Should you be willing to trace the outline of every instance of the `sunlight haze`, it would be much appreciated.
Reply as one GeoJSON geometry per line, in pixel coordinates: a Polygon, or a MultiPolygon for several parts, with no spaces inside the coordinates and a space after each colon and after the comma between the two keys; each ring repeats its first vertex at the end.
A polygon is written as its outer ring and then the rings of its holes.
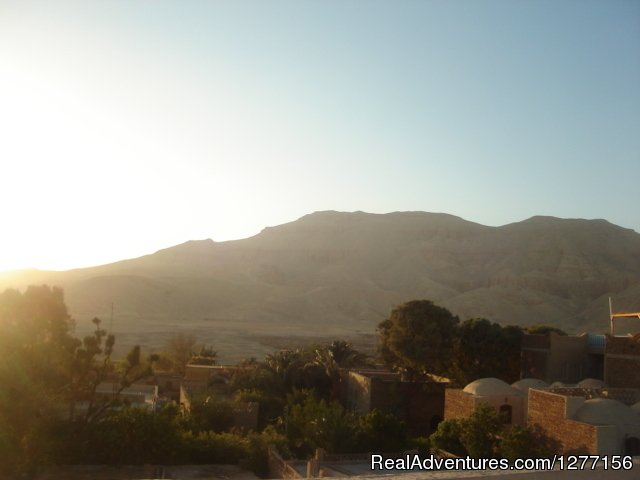
{"type": "Polygon", "coordinates": [[[640,55],[640,2],[631,1],[356,1],[94,1],[0,1],[0,270],[24,268],[65,269],[101,264],[143,255],[192,239],[211,238],[216,241],[244,238],[318,210],[385,212],[409,210],[450,213],[485,225],[502,225],[538,215],[578,218],[600,218],[640,232],[640,55]]]}

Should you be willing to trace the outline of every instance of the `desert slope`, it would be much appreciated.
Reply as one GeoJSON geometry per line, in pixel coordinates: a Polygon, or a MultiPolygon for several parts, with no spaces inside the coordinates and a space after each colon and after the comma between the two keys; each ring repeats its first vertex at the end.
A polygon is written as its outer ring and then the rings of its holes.
{"type": "Polygon", "coordinates": [[[29,283],[50,283],[63,286],[71,312],[81,321],[96,315],[107,317],[114,302],[119,331],[141,333],[183,327],[206,330],[221,325],[254,333],[323,335],[374,331],[376,325],[394,305],[414,298],[428,298],[446,306],[463,318],[482,316],[504,323],[528,324],[536,322],[553,323],[571,331],[602,331],[607,327],[607,296],[612,296],[618,308],[640,308],[640,234],[600,220],[562,219],[541,216],[501,227],[486,227],[450,215],[419,212],[401,212],[386,214],[316,212],[293,222],[267,229],[248,239],[218,243],[211,240],[191,241],[142,257],[97,267],[60,272],[20,272],[0,277],[0,285],[21,287],[29,283]]]}

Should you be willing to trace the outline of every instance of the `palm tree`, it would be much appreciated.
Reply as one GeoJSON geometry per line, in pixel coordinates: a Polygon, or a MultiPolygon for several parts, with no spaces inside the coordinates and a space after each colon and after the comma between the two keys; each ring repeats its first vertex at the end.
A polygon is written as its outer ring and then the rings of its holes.
{"type": "Polygon", "coordinates": [[[350,343],[342,340],[336,340],[329,344],[319,347],[315,349],[314,354],[313,362],[317,365],[324,369],[325,374],[331,380],[331,399],[335,400],[339,399],[342,380],[340,373],[340,369],[347,369],[366,364],[366,356],[362,354],[353,348],[350,343]]]}

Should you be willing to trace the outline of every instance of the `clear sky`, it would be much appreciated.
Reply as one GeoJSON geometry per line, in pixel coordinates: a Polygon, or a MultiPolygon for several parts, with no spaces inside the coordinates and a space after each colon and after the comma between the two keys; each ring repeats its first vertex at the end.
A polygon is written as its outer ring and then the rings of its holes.
{"type": "Polygon", "coordinates": [[[316,210],[385,212],[407,210],[445,212],[488,225],[503,225],[539,214],[563,217],[602,218],[640,232],[640,2],[636,0],[449,0],[364,0],[58,1],[0,0],[0,270],[27,267],[62,269],[99,264],[141,255],[191,239],[212,238],[217,241],[247,237],[316,210]]]}

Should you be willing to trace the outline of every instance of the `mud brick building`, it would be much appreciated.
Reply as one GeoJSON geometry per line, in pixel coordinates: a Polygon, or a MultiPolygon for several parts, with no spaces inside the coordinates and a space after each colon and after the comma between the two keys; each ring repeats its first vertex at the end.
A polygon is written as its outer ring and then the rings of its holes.
{"type": "Polygon", "coordinates": [[[368,369],[359,370],[343,370],[342,375],[342,403],[348,409],[361,413],[367,413],[375,409],[383,413],[390,413],[405,421],[413,435],[428,435],[435,431],[439,422],[443,419],[445,399],[445,383],[429,381],[405,381],[400,374],[386,370],[368,369]]]}
{"type": "Polygon", "coordinates": [[[629,455],[640,455],[640,392],[634,389],[600,389],[570,388],[531,389],[529,393],[527,424],[537,425],[558,444],[558,453],[568,454],[629,455]]]}
{"type": "Polygon", "coordinates": [[[550,383],[559,381],[564,383],[573,384],[584,378],[602,379],[610,387],[640,388],[640,334],[619,336],[586,334],[565,336],[552,332],[544,335],[524,335],[522,345],[521,376],[538,378],[550,383]]]}
{"type": "Polygon", "coordinates": [[[547,387],[546,383],[537,379],[524,379],[510,385],[503,381],[496,378],[483,378],[470,383],[463,389],[447,389],[445,393],[445,419],[464,418],[470,416],[480,403],[486,403],[494,407],[503,417],[505,424],[512,425],[522,425],[526,424],[527,402],[527,391],[533,387],[547,387]]]}
{"type": "Polygon", "coordinates": [[[603,379],[604,373],[605,335],[582,334],[578,335],[558,335],[554,331],[544,335],[534,334],[523,335],[522,348],[521,378],[529,377],[542,379],[548,383],[559,381],[566,383],[576,383],[580,380],[588,377],[593,378],[603,379]]]}
{"type": "Polygon", "coordinates": [[[604,352],[604,380],[610,387],[617,387],[640,388],[640,333],[633,336],[613,336],[607,335],[604,352]]]}

